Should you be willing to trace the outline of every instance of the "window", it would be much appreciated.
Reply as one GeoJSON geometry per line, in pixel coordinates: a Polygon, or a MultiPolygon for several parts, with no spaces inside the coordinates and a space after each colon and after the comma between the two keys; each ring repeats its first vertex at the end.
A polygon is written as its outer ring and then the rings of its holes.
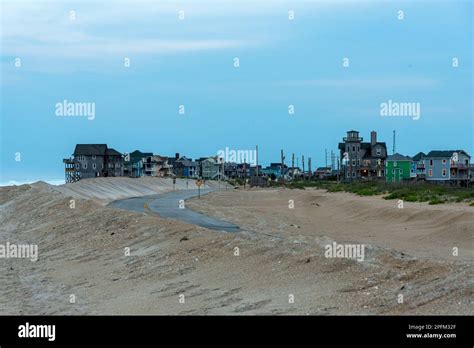
{"type": "Polygon", "coordinates": [[[360,146],[357,146],[357,151],[360,151],[360,146]]]}
{"type": "Polygon", "coordinates": [[[354,171],[352,174],[352,177],[356,177],[356,173],[354,171]]]}
{"type": "Polygon", "coordinates": [[[377,156],[380,156],[381,154],[381,149],[379,148],[377,148],[376,153],[377,156]]]}
{"type": "Polygon", "coordinates": [[[83,163],[83,169],[87,169],[87,163],[83,163]]]}
{"type": "Polygon", "coordinates": [[[355,146],[353,146],[352,151],[355,152],[355,146]]]}
{"type": "Polygon", "coordinates": [[[394,161],[394,167],[397,167],[397,161],[394,161]]]}
{"type": "Polygon", "coordinates": [[[433,161],[434,160],[430,159],[430,166],[433,166],[433,161]]]}
{"type": "Polygon", "coordinates": [[[92,155],[92,159],[95,160],[96,159],[96,155],[92,155]]]}
{"type": "Polygon", "coordinates": [[[442,162],[442,164],[446,164],[446,159],[443,159],[442,162]]]}
{"type": "Polygon", "coordinates": [[[352,165],[355,166],[356,164],[356,160],[353,159],[352,161],[352,165]]]}
{"type": "Polygon", "coordinates": [[[360,159],[357,160],[357,165],[360,165],[360,159]]]}
{"type": "Polygon", "coordinates": [[[446,175],[446,169],[442,169],[442,176],[445,177],[446,175]]]}
{"type": "Polygon", "coordinates": [[[95,165],[97,164],[93,163],[92,166],[94,170],[95,170],[97,166],[95,165]]]}
{"type": "Polygon", "coordinates": [[[392,170],[392,174],[395,174],[395,170],[393,168],[392,170]]]}
{"type": "Polygon", "coordinates": [[[429,169],[428,173],[429,177],[432,177],[432,169],[429,169]]]}
{"type": "Polygon", "coordinates": [[[80,165],[79,163],[75,163],[75,167],[77,171],[78,169],[79,171],[80,165]]]}

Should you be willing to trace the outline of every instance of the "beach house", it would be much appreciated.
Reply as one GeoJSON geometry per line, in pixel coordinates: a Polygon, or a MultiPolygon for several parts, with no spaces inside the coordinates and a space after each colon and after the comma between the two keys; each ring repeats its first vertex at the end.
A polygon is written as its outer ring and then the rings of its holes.
{"type": "Polygon", "coordinates": [[[347,136],[343,138],[343,142],[337,144],[340,151],[340,164],[341,172],[346,181],[356,179],[385,179],[385,163],[387,156],[386,142],[377,142],[377,133],[372,130],[370,142],[363,142],[363,138],[359,136],[359,132],[355,130],[351,130],[347,132],[347,136]]]}
{"type": "Polygon", "coordinates": [[[124,168],[123,157],[121,153],[112,148],[108,148],[106,144],[77,144],[72,157],[67,159],[63,159],[63,163],[65,163],[66,169],[65,167],[66,182],[73,182],[81,179],[98,177],[115,176],[123,176],[124,172],[124,168]]]}
{"type": "Polygon", "coordinates": [[[426,181],[438,182],[453,183],[464,185],[468,183],[470,177],[469,173],[470,163],[470,155],[466,152],[462,150],[434,150],[436,151],[431,151],[426,155],[424,159],[426,175],[426,181]]]}
{"type": "Polygon", "coordinates": [[[386,162],[386,181],[389,182],[397,182],[397,183],[410,180],[416,176],[415,170],[412,165],[413,161],[411,157],[402,155],[396,152],[395,154],[387,157],[386,162]]]}
{"type": "Polygon", "coordinates": [[[221,169],[222,165],[220,162],[218,156],[213,156],[215,157],[210,157],[206,158],[201,161],[200,160],[200,165],[201,177],[204,179],[218,179],[221,174],[221,169]]]}

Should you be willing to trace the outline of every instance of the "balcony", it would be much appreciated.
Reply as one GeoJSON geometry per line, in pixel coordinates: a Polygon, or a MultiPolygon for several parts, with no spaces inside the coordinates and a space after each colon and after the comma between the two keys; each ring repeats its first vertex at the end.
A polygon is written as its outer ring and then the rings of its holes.
{"type": "Polygon", "coordinates": [[[361,142],[363,141],[363,137],[343,137],[343,141],[346,142],[361,142]]]}
{"type": "Polygon", "coordinates": [[[450,164],[450,168],[453,169],[464,170],[468,170],[469,168],[469,164],[465,164],[461,163],[451,162],[450,164]]]}

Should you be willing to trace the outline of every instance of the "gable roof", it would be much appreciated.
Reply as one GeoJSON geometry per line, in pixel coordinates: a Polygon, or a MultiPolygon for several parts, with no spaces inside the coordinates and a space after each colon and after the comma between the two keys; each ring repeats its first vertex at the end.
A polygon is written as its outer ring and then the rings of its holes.
{"type": "Polygon", "coordinates": [[[153,156],[153,153],[151,152],[142,152],[138,150],[136,150],[128,154],[132,157],[149,157],[153,156]]]}
{"type": "Polygon", "coordinates": [[[387,161],[411,161],[412,159],[411,157],[402,155],[398,153],[394,153],[396,154],[387,157],[387,161]]]}
{"type": "Polygon", "coordinates": [[[116,156],[121,156],[122,154],[116,150],[112,148],[107,148],[105,154],[111,156],[111,155],[116,156]]]}
{"type": "Polygon", "coordinates": [[[101,156],[105,155],[107,149],[107,145],[105,144],[77,144],[76,146],[73,154],[74,156],[79,155],[101,155],[101,156]]]}
{"type": "Polygon", "coordinates": [[[469,157],[470,157],[465,151],[461,150],[432,150],[434,151],[430,151],[426,156],[426,157],[441,158],[449,158],[453,156],[453,153],[463,154],[469,157]]]}
{"type": "Polygon", "coordinates": [[[414,157],[413,155],[413,160],[416,161],[418,161],[424,158],[425,156],[426,158],[426,154],[422,152],[417,153],[414,157]]]}

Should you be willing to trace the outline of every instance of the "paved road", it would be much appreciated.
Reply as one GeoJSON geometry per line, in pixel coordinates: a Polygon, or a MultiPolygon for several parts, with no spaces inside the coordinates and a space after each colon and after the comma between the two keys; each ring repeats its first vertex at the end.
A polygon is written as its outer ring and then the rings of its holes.
{"type": "MultiPolygon", "coordinates": [[[[122,209],[143,212],[148,212],[157,213],[162,217],[174,219],[201,226],[209,229],[218,230],[229,232],[237,232],[240,230],[239,226],[233,224],[225,221],[219,220],[203,214],[194,211],[188,208],[180,209],[180,200],[184,200],[198,196],[198,191],[193,189],[188,190],[178,190],[162,194],[153,195],[119,200],[110,203],[111,206],[122,209]]],[[[201,189],[201,195],[208,194],[216,189],[201,189]]]]}

